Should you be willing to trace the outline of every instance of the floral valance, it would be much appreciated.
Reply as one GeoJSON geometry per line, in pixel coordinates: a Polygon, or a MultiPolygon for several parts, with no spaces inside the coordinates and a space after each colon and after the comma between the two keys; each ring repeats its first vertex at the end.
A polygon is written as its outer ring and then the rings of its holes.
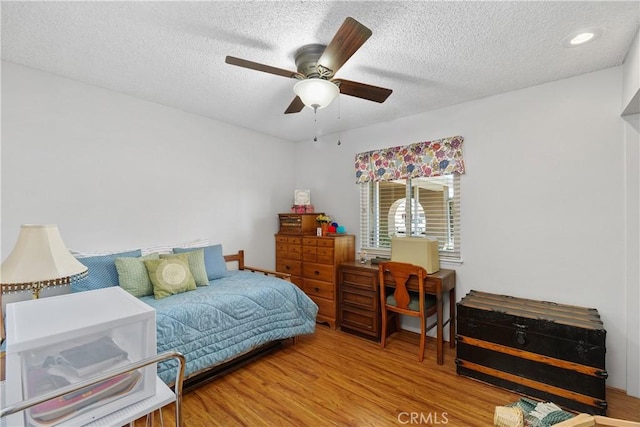
{"type": "Polygon", "coordinates": [[[370,181],[385,181],[418,177],[425,177],[455,174],[461,174],[465,172],[462,150],[463,136],[455,136],[438,140],[415,143],[411,145],[380,149],[357,154],[355,159],[356,183],[364,183],[370,181]]]}

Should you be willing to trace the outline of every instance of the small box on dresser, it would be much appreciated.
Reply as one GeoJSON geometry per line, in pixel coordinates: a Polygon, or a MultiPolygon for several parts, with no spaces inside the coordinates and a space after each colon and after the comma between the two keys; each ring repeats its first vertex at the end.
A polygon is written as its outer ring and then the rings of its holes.
{"type": "MultiPolygon", "coordinates": [[[[118,287],[95,290],[9,304],[6,309],[7,347],[6,359],[7,369],[5,404],[13,404],[51,391],[79,380],[84,380],[118,367],[156,355],[156,337],[155,310],[118,287]]],[[[55,401],[48,401],[48,406],[39,405],[29,410],[8,417],[6,425],[84,425],[122,408],[154,395],[156,388],[156,366],[154,364],[120,377],[108,383],[101,383],[82,393],[81,397],[66,395],[55,401]],[[73,407],[67,404],[74,401],[73,407]]]]}
{"type": "Polygon", "coordinates": [[[324,213],[280,213],[279,216],[279,234],[296,235],[316,235],[317,226],[316,217],[324,213]]]}
{"type": "Polygon", "coordinates": [[[457,356],[456,361],[458,374],[473,378],[520,393],[555,403],[568,409],[606,416],[607,405],[606,398],[605,342],[606,332],[597,310],[593,309],[481,292],[472,290],[458,303],[457,356]]]}

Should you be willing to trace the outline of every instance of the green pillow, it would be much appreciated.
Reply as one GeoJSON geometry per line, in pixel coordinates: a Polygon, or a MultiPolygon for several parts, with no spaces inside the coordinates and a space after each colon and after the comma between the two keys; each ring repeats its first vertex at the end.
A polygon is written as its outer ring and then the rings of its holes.
{"type": "Polygon", "coordinates": [[[144,264],[144,260],[159,259],[159,254],[155,253],[139,257],[123,257],[115,259],[115,265],[118,275],[119,283],[120,287],[136,297],[141,297],[153,294],[153,287],[147,270],[144,264]]]}
{"type": "Polygon", "coordinates": [[[182,254],[182,257],[178,256],[170,258],[163,258],[155,260],[143,260],[153,286],[153,292],[156,299],[160,299],[172,295],[196,289],[196,284],[188,265],[188,257],[182,254]]]}
{"type": "Polygon", "coordinates": [[[197,286],[205,286],[209,285],[209,281],[205,264],[204,251],[202,248],[197,250],[190,251],[188,252],[184,252],[180,254],[161,254],[159,258],[169,258],[174,257],[178,255],[186,255],[188,259],[188,265],[197,286]]]}

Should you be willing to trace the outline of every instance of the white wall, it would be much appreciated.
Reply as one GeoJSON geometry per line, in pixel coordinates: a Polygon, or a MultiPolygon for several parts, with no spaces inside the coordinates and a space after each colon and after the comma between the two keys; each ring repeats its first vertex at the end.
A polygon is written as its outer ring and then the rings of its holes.
{"type": "Polygon", "coordinates": [[[627,350],[627,365],[628,373],[627,392],[632,395],[640,397],[640,312],[637,308],[640,300],[640,133],[640,89],[640,30],[636,35],[626,56],[623,66],[622,109],[626,124],[625,129],[626,189],[626,222],[627,248],[626,261],[628,313],[627,326],[628,335],[627,350]]]}
{"type": "Polygon", "coordinates": [[[479,100],[343,133],[338,147],[336,135],[320,138],[318,143],[302,142],[296,145],[296,187],[311,189],[314,204],[346,226],[348,232],[358,234],[359,201],[353,166],[354,156],[358,152],[457,135],[464,136],[464,155],[467,171],[461,178],[462,265],[443,265],[457,270],[457,299],[472,289],[596,308],[603,319],[607,333],[607,355],[608,385],[626,389],[627,310],[638,309],[638,302],[625,302],[625,213],[623,121],[620,117],[621,66],[606,70],[479,100]]]}
{"type": "Polygon", "coordinates": [[[291,143],[240,128],[2,61],[2,260],[13,247],[21,223],[57,223],[67,247],[82,250],[124,249],[183,242],[201,237],[223,245],[226,254],[244,248],[248,264],[268,268],[274,267],[273,233],[277,232],[277,212],[290,206],[293,190],[293,169],[279,166],[294,163],[294,151],[291,143]]]}
{"type": "Polygon", "coordinates": [[[625,233],[627,237],[626,255],[627,293],[626,291],[627,309],[627,368],[628,372],[627,393],[640,398],[640,311],[637,306],[640,300],[640,114],[630,115],[625,117],[625,144],[626,176],[625,188],[626,192],[626,229],[625,233]]]}
{"type": "Polygon", "coordinates": [[[623,66],[622,106],[623,114],[636,114],[640,113],[640,29],[636,34],[627,54],[623,66]]]}

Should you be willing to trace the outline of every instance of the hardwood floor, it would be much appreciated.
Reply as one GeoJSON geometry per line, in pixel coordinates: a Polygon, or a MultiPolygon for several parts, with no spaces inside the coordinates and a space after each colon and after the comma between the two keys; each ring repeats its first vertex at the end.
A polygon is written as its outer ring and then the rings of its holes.
{"type": "MultiPolygon", "coordinates": [[[[428,339],[425,358],[422,363],[417,362],[418,336],[406,331],[393,335],[384,350],[376,343],[318,325],[314,335],[300,337],[296,345],[287,344],[284,348],[228,375],[185,395],[183,399],[183,424],[189,427],[204,426],[361,426],[444,425],[465,427],[493,425],[494,407],[516,401],[520,395],[456,375],[455,369],[455,350],[445,346],[445,365],[436,365],[435,339],[428,339]]],[[[633,398],[618,390],[608,389],[609,417],[640,421],[640,399],[633,398]]],[[[163,409],[164,426],[174,426],[174,406],[170,405],[163,409]]],[[[153,424],[160,425],[157,412],[153,424]]],[[[140,419],[135,426],[144,425],[140,419]]]]}

